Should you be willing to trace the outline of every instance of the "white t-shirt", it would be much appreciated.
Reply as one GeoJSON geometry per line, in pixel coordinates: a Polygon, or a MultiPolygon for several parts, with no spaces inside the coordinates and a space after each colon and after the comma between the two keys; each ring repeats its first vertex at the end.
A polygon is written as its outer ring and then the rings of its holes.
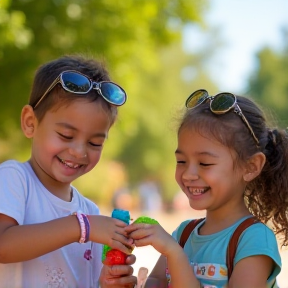
{"type": "MultiPolygon", "coordinates": [[[[98,279],[102,265],[101,260],[102,244],[88,242],[84,244],[73,243],[35,259],[18,263],[4,264],[0,264],[0,288],[53,288],[83,288],[98,287],[98,279]],[[83,256],[86,251],[90,252],[90,248],[92,259],[88,260],[83,256]]],[[[40,223],[67,216],[76,211],[80,211],[86,214],[90,214],[99,215],[99,208],[91,201],[84,197],[73,187],[73,198],[71,202],[66,202],[55,196],[46,189],[39,180],[30,166],[29,162],[21,163],[13,160],[9,160],[0,165],[0,213],[7,215],[13,218],[21,225],[40,223]]]]}

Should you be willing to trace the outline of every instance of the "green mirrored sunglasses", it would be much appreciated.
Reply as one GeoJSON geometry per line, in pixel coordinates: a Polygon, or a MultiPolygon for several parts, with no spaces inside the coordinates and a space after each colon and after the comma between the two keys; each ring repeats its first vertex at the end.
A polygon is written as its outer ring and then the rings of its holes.
{"type": "Polygon", "coordinates": [[[254,132],[248,121],[244,115],[241,109],[237,103],[237,99],[235,95],[231,93],[226,92],[218,94],[214,96],[209,96],[208,91],[201,89],[194,92],[190,95],[186,101],[186,106],[188,109],[192,109],[209,100],[210,102],[210,110],[215,114],[222,114],[226,113],[232,109],[238,115],[239,115],[248,128],[257,144],[258,147],[259,141],[254,132]]]}

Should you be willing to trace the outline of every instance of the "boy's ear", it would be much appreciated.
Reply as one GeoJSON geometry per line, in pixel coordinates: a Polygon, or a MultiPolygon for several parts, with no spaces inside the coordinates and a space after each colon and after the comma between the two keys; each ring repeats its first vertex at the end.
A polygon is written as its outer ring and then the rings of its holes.
{"type": "Polygon", "coordinates": [[[24,134],[27,138],[32,138],[34,135],[35,126],[37,123],[37,119],[34,112],[32,107],[29,105],[25,105],[22,110],[21,115],[21,127],[24,134]]]}
{"type": "Polygon", "coordinates": [[[246,171],[244,175],[243,176],[244,181],[248,182],[251,181],[258,176],[261,172],[263,167],[264,167],[266,161],[266,157],[262,152],[258,152],[251,156],[250,158],[247,162],[246,171]]]}

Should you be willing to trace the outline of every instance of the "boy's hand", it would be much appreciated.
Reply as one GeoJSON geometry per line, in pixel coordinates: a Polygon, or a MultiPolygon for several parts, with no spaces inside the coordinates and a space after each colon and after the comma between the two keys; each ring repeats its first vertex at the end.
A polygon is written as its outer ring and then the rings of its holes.
{"type": "Polygon", "coordinates": [[[120,220],[111,217],[99,215],[89,215],[90,229],[90,235],[89,240],[95,242],[105,244],[109,246],[114,249],[120,250],[126,254],[131,254],[133,247],[133,240],[127,238],[127,232],[123,229],[128,225],[120,220]]]}
{"type": "Polygon", "coordinates": [[[137,283],[137,277],[132,275],[133,273],[133,268],[130,266],[135,263],[136,259],[135,255],[129,255],[126,260],[126,265],[115,265],[111,266],[103,265],[100,276],[99,280],[101,288],[119,288],[123,287],[128,288],[133,288],[137,283]]]}

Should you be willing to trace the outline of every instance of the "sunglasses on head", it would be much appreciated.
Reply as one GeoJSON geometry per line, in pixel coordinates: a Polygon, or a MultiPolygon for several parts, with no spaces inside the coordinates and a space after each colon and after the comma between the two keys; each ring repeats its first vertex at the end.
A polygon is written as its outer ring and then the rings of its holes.
{"type": "Polygon", "coordinates": [[[116,106],[121,106],[126,102],[127,96],[124,90],[118,85],[110,81],[106,81],[96,82],[92,80],[85,75],[77,71],[69,70],[67,71],[63,71],[52,83],[40,98],[37,103],[33,107],[34,110],[37,107],[49,92],[59,83],[60,83],[63,89],[71,93],[82,95],[83,94],[87,94],[91,89],[95,89],[98,94],[104,98],[107,102],[116,106]]]}
{"type": "Polygon", "coordinates": [[[232,109],[234,109],[235,114],[239,115],[248,128],[257,144],[259,146],[259,141],[254,132],[248,121],[242,112],[242,111],[237,103],[237,99],[235,95],[231,93],[223,92],[225,93],[220,93],[214,96],[209,96],[208,92],[204,89],[200,89],[192,93],[188,98],[185,105],[188,109],[192,109],[209,100],[210,102],[210,110],[215,114],[222,114],[226,113],[232,109]]]}

